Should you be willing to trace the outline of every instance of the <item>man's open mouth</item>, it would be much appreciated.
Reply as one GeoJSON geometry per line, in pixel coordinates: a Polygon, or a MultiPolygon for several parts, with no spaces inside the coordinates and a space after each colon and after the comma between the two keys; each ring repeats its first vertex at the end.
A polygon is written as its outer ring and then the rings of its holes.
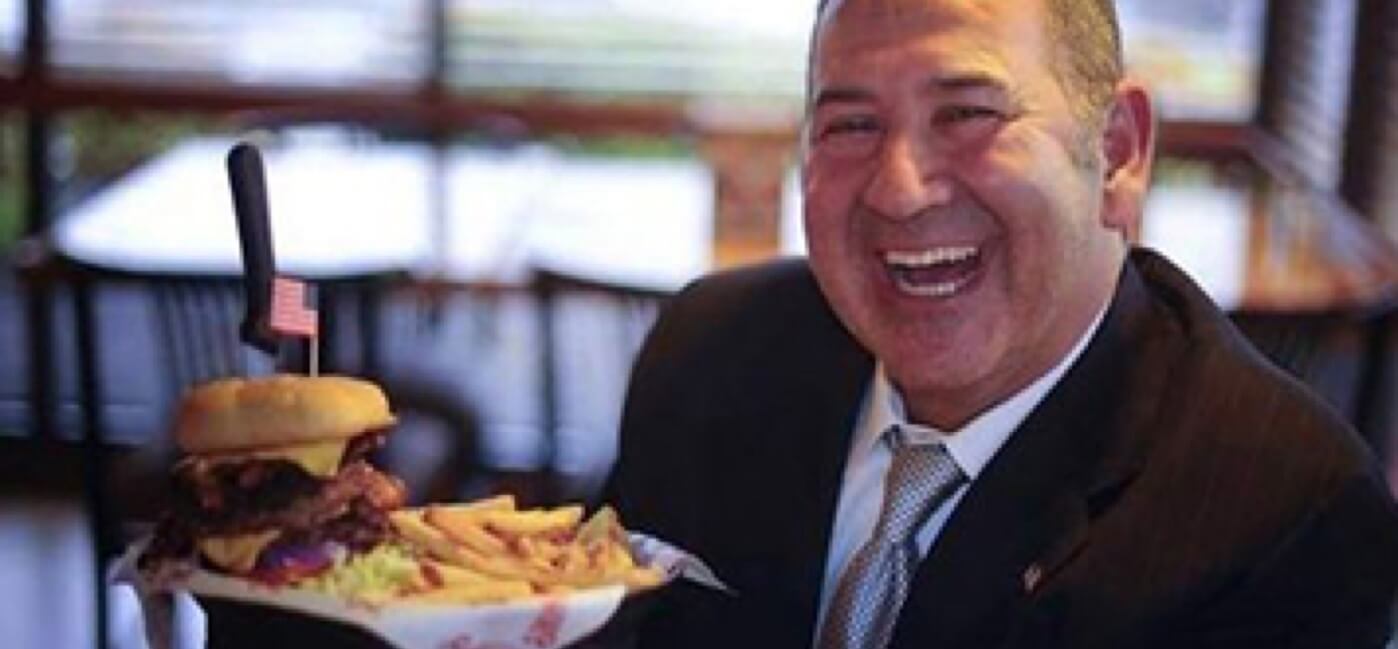
{"type": "Polygon", "coordinates": [[[963,245],[933,247],[919,250],[886,251],[883,255],[883,260],[898,290],[910,296],[932,298],[945,298],[953,296],[967,288],[975,277],[981,266],[981,250],[979,246],[963,245]]]}

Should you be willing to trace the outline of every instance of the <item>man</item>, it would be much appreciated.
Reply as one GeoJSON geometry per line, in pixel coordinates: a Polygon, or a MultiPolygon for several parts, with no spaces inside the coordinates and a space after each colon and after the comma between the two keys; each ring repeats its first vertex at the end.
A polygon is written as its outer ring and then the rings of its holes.
{"type": "Polygon", "coordinates": [[[832,0],[821,7],[813,37],[803,171],[810,263],[788,261],[714,276],[685,290],[658,323],[635,368],[610,495],[629,525],[670,540],[706,560],[733,593],[679,585],[662,594],[640,632],[643,647],[1111,647],[1382,647],[1398,574],[1398,517],[1366,451],[1346,425],[1297,384],[1265,363],[1181,271],[1150,251],[1129,249],[1150,176],[1154,117],[1146,90],[1122,77],[1116,21],[1109,0],[832,0]]]}

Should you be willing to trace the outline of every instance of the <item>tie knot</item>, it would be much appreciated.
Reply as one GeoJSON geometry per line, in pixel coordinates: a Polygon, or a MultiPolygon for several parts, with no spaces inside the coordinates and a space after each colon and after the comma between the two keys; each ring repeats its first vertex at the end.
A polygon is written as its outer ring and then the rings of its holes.
{"type": "Polygon", "coordinates": [[[936,508],[950,496],[965,479],[965,475],[942,443],[918,443],[910,439],[907,430],[895,425],[886,433],[893,457],[885,483],[885,497],[875,536],[882,535],[891,542],[902,543],[908,542],[936,508]]]}

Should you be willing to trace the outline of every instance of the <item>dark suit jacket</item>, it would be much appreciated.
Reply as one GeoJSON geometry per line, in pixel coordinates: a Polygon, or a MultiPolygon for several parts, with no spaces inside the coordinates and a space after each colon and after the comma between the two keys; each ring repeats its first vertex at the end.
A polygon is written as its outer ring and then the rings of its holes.
{"type": "MultiPolygon", "coordinates": [[[[1398,516],[1365,448],[1336,415],[1260,357],[1191,281],[1162,258],[1138,249],[1130,257],[1107,315],[1085,352],[975,481],[921,565],[895,633],[894,647],[958,648],[1025,647],[1106,648],[1379,647],[1389,633],[1389,614],[1398,581],[1398,516]]],[[[607,491],[628,526],[674,542],[704,559],[738,594],[733,597],[682,584],[664,593],[641,632],[642,647],[810,647],[818,597],[847,446],[873,362],[831,314],[804,262],[787,261],[715,276],[688,288],[663,315],[637,362],[625,412],[619,461],[607,491]]]]}

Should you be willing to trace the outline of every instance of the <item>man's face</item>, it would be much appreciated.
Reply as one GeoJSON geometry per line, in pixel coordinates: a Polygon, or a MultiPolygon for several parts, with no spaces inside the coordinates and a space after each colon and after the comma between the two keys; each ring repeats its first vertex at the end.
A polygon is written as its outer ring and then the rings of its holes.
{"type": "Polygon", "coordinates": [[[1027,0],[835,0],[818,29],[812,60],[811,93],[803,168],[806,228],[811,262],[820,285],[847,327],[880,359],[903,394],[914,420],[952,430],[1046,372],[1073,346],[1111,296],[1125,251],[1123,236],[1104,215],[1104,148],[1100,128],[1077,123],[1069,98],[1053,73],[1041,2],[1027,0]]]}

